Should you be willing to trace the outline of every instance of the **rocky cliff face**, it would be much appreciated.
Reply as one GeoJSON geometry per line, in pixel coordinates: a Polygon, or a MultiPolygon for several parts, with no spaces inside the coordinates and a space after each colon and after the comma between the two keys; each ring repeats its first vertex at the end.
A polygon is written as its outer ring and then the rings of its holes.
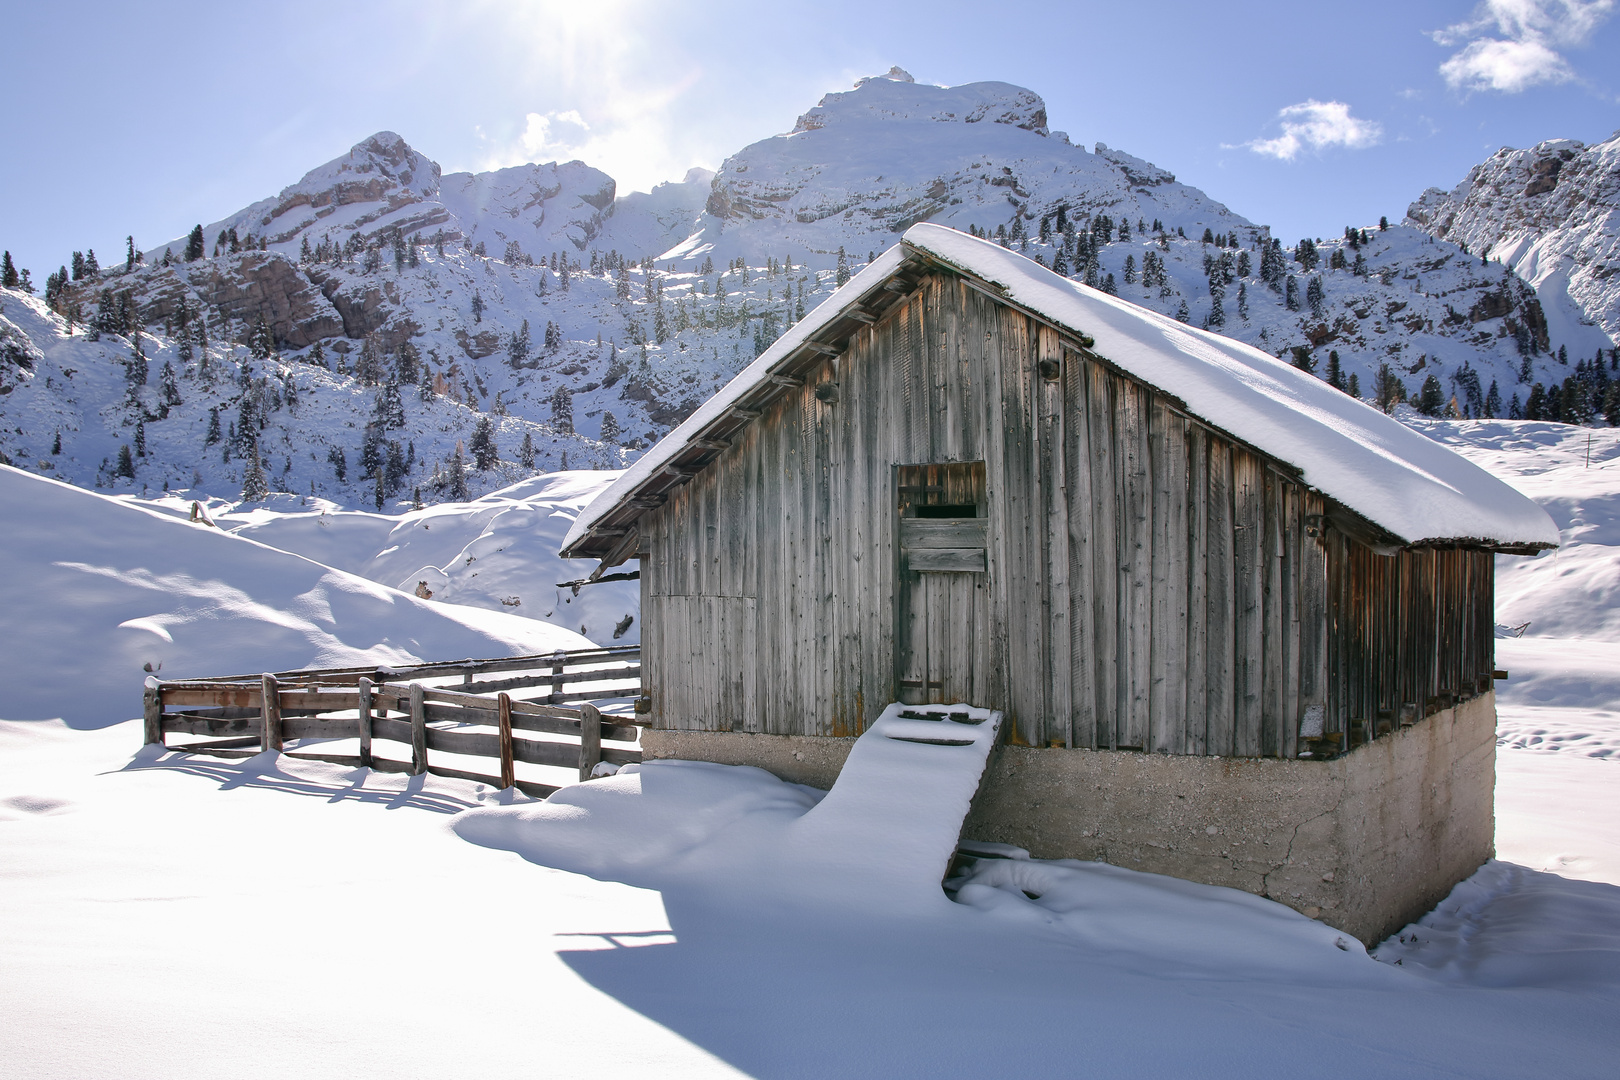
{"type": "Polygon", "coordinates": [[[1620,135],[1619,131],[1607,141],[1590,146],[1571,140],[1551,140],[1527,149],[1503,149],[1476,167],[1450,192],[1429,188],[1408,210],[1408,222],[1438,238],[1466,246],[1473,253],[1510,265],[1536,288],[1552,320],[1554,338],[1568,332],[1557,323],[1566,317],[1579,325],[1600,327],[1611,341],[1620,341],[1620,135]]]}

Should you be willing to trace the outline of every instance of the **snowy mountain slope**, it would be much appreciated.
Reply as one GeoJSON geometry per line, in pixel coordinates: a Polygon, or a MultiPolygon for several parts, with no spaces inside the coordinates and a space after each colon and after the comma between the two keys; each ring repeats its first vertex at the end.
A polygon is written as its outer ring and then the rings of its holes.
{"type": "Polygon", "coordinates": [[[589,646],[589,641],[561,627],[471,607],[429,602],[310,560],[155,511],[0,466],[0,500],[7,508],[7,524],[0,532],[0,558],[11,570],[0,588],[9,676],[0,680],[0,715],[16,719],[62,718],[74,726],[102,726],[138,712],[141,682],[149,670],[172,678],[351,664],[397,664],[450,657],[515,655],[589,646]]]}
{"type": "Polygon", "coordinates": [[[1511,266],[1537,289],[1551,320],[1561,315],[1578,325],[1599,326],[1613,341],[1620,341],[1620,134],[1619,130],[1606,141],[1590,146],[1571,140],[1549,140],[1527,149],[1504,148],[1476,167],[1450,193],[1432,187],[1408,208],[1408,221],[1434,235],[1468,247],[1473,252],[1511,266]]]}
{"type": "MultiPolygon", "coordinates": [[[[424,583],[434,601],[504,612],[570,629],[602,645],[639,643],[639,585],[635,580],[593,584],[576,590],[556,587],[559,582],[580,580],[596,568],[595,560],[564,560],[557,556],[564,535],[583,506],[620,474],[614,470],[544,474],[499,490],[468,503],[447,502],[394,516],[319,508],[286,510],[254,507],[214,515],[222,529],[410,593],[424,583]]],[[[616,572],[636,569],[634,562],[616,572]]]]}
{"type": "Polygon", "coordinates": [[[1090,153],[1050,130],[1039,95],[1001,82],[926,87],[897,70],[825,98],[789,132],[738,150],[714,176],[695,169],[681,182],[616,198],[613,179],[576,161],[449,176],[390,131],[377,134],[268,199],[205,228],[202,257],[186,262],[183,239],[155,247],[141,266],[87,275],[55,297],[55,315],[10,292],[0,304],[18,313],[0,343],[0,382],[19,391],[0,400],[0,450],[18,464],[87,484],[107,476],[140,413],[157,456],[119,490],[169,481],[223,496],[241,492],[242,473],[205,440],[204,398],[229,421],[247,393],[238,376],[292,373],[311,424],[270,407],[274,430],[262,440],[272,487],[356,506],[374,504],[374,470],[355,467],[340,481],[325,455],[341,447],[352,465],[366,438],[367,411],[389,373],[405,381],[406,423],[388,435],[418,455],[395,499],[422,487],[425,502],[446,499],[443,466],[483,413],[497,425],[501,467],[474,482],[475,494],[538,469],[621,466],[680,421],[831,292],[845,271],[857,270],[919,219],[986,235],[1133,302],[1239,339],[1328,375],[1335,355],[1345,387],[1371,400],[1386,364],[1385,392],[1413,397],[1431,374],[1463,415],[1506,414],[1539,383],[1556,387],[1613,341],[1561,299],[1416,228],[1371,226],[1291,247],[1155,165],[1100,145],[1090,153]],[[140,324],[153,372],[172,359],[184,405],[161,420],[149,386],[137,410],[122,389],[135,324],[140,324]],[[42,452],[60,426],[69,437],[99,432],[64,462],[42,452]],[[220,368],[211,388],[185,352],[188,333],[220,368]],[[101,329],[100,351],[83,352],[63,316],[101,329]],[[57,368],[37,378],[27,357],[54,355],[69,343],[57,368]],[[537,449],[533,467],[515,461],[525,433],[537,449]]]}
{"type": "MultiPolygon", "coordinates": [[[[393,471],[385,467],[384,506],[396,508],[420,491],[425,502],[453,497],[450,473],[458,445],[471,466],[471,443],[480,419],[488,418],[499,460],[486,469],[466,468],[465,479],[471,494],[501,487],[539,470],[572,462],[585,466],[618,467],[624,459],[619,449],[506,413],[478,413],[475,380],[453,364],[433,373],[444,393],[408,384],[389,389],[398,362],[373,385],[311,362],[312,352],[258,360],[235,344],[199,343],[181,328],[157,326],[140,334],[142,360],[136,361],[134,338],[105,332],[95,339],[32,297],[9,290],[0,295],[0,332],[25,338],[38,356],[27,370],[15,370],[0,403],[0,450],[16,466],[83,486],[128,492],[183,490],[192,495],[239,499],[255,452],[270,490],[308,497],[326,495],[346,505],[376,505],[377,483],[364,464],[369,426],[383,413],[379,454],[399,454],[393,471]],[[527,469],[517,460],[525,435],[534,448],[535,464],[527,469]],[[130,447],[129,475],[118,475],[121,447],[130,447]],[[340,480],[336,456],[345,462],[340,480]]],[[[343,354],[333,351],[330,361],[346,369],[343,354]]]]}

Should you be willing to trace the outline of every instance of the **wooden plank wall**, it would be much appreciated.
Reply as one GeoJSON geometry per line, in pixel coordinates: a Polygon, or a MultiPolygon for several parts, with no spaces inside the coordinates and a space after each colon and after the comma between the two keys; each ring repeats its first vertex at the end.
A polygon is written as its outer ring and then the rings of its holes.
{"type": "Polygon", "coordinates": [[[1490,672],[1490,555],[1476,552],[1416,552],[1387,560],[1331,531],[1321,538],[1322,500],[1259,456],[1213,431],[1048,328],[951,275],[935,274],[799,388],[786,390],[706,469],[641,520],[645,682],[659,726],[817,735],[857,735],[896,694],[896,629],[899,620],[897,464],[984,461],[988,479],[987,571],[970,607],[951,606],[948,648],[965,668],[970,703],[1003,709],[1015,743],[1231,756],[1295,756],[1304,708],[1324,704],[1330,730],[1342,731],[1372,703],[1490,672]],[[837,403],[819,403],[813,390],[823,380],[840,384],[837,403]],[[1443,603],[1415,585],[1432,573],[1443,603]],[[1388,595],[1406,606],[1369,605],[1368,597],[1388,595]],[[1373,674],[1374,659],[1404,658],[1373,674]]]}
{"type": "Polygon", "coordinates": [[[1346,745],[1354,745],[1490,689],[1494,666],[1494,566],[1491,552],[1451,547],[1405,549],[1393,557],[1382,557],[1336,533],[1329,533],[1329,588],[1334,598],[1327,630],[1333,669],[1328,705],[1331,727],[1346,733],[1346,745]]]}

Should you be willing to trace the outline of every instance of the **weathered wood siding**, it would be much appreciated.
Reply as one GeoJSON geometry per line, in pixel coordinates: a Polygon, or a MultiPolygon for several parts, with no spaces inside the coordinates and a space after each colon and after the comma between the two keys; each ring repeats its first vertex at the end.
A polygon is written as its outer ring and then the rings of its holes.
{"type": "Polygon", "coordinates": [[[815,735],[857,735],[897,693],[897,627],[916,612],[901,610],[898,466],[936,462],[986,463],[986,569],[968,589],[923,590],[939,647],[960,672],[949,682],[972,704],[1003,709],[1012,741],[1031,745],[1124,748],[1180,754],[1295,756],[1305,708],[1323,706],[1329,731],[1346,732],[1372,705],[1490,675],[1490,555],[1476,552],[1412,552],[1391,560],[1327,530],[1323,500],[1270,461],[1180,412],[1173,403],[1091,355],[1081,344],[951,275],[934,274],[802,386],[788,389],[711,464],[639,521],[645,683],[660,727],[815,735]],[[836,402],[816,399],[820,382],[838,383],[836,402]],[[1386,612],[1385,593],[1405,604],[1398,618],[1386,612]],[[1413,584],[1433,571],[1439,592],[1413,584]]]}

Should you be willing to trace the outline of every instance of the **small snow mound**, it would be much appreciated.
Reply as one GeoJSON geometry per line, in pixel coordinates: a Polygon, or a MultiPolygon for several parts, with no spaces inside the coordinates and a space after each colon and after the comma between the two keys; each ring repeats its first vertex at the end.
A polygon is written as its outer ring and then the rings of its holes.
{"type": "Polygon", "coordinates": [[[1378,960],[1446,982],[1498,988],[1533,987],[1577,991],[1620,989],[1620,888],[1608,883],[1571,880],[1493,859],[1471,877],[1455,887],[1445,900],[1432,912],[1380,944],[1372,953],[1378,960]]]}

